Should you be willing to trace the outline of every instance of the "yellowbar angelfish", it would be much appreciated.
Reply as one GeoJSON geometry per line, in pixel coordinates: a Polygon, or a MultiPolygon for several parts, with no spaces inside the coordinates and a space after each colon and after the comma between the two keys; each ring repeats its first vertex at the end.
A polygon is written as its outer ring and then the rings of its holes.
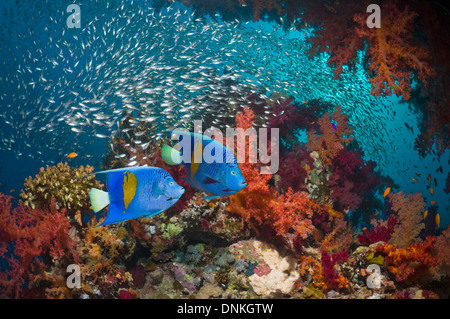
{"type": "Polygon", "coordinates": [[[180,186],[176,183],[168,172],[161,168],[144,166],[146,167],[136,167],[122,168],[92,173],[89,175],[100,174],[107,174],[106,183],[108,192],[91,187],[90,194],[91,205],[95,213],[108,206],[106,218],[101,224],[96,227],[125,221],[136,218],[147,218],[158,214],[166,210],[176,203],[184,192],[184,188],[180,186]]]}

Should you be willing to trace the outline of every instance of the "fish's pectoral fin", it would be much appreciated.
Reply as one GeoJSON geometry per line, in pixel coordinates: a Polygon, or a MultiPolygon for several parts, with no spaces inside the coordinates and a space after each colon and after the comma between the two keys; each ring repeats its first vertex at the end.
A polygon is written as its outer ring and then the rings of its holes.
{"type": "Polygon", "coordinates": [[[164,195],[164,191],[161,187],[158,181],[159,180],[154,180],[152,186],[152,192],[155,197],[158,198],[162,195],[164,195]]]}
{"type": "Polygon", "coordinates": [[[202,184],[215,184],[220,182],[212,178],[208,177],[206,177],[202,182],[202,184]]]}

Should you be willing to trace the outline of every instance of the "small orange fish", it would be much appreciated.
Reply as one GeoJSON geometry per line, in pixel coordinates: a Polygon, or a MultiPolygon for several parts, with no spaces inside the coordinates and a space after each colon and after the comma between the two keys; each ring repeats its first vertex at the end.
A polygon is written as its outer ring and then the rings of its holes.
{"type": "Polygon", "coordinates": [[[378,211],[373,215],[376,216],[379,214],[379,211],[378,211]]]}
{"type": "Polygon", "coordinates": [[[434,200],[430,202],[432,204],[430,205],[435,205],[436,204],[436,200],[435,202],[434,200]]]}
{"type": "Polygon", "coordinates": [[[383,195],[383,197],[386,197],[390,192],[391,188],[389,187],[387,187],[383,195]]]}
{"type": "Polygon", "coordinates": [[[429,174],[427,178],[428,181],[431,182],[431,174],[429,174]]]}
{"type": "Polygon", "coordinates": [[[425,220],[428,214],[428,210],[427,209],[424,213],[424,218],[423,216],[424,220],[425,220]]]}
{"type": "Polygon", "coordinates": [[[78,154],[74,152],[72,152],[65,157],[70,158],[74,158],[78,156],[78,154]]]}
{"type": "Polygon", "coordinates": [[[303,100],[302,103],[307,104],[308,102],[303,100]]]}
{"type": "Polygon", "coordinates": [[[430,194],[433,195],[434,193],[433,187],[431,187],[430,190],[430,194]]]}
{"type": "Polygon", "coordinates": [[[208,202],[210,203],[208,204],[210,207],[214,207],[216,205],[212,202],[208,202]]]}
{"type": "Polygon", "coordinates": [[[436,214],[435,221],[438,228],[440,228],[440,218],[439,214],[436,214]]]}
{"type": "Polygon", "coordinates": [[[11,189],[10,192],[11,193],[15,191],[15,189],[11,189]]]}
{"type": "Polygon", "coordinates": [[[417,182],[419,181],[415,178],[413,178],[411,179],[415,182],[417,182]]]}
{"type": "Polygon", "coordinates": [[[365,227],[362,228],[363,231],[368,229],[365,227]]]}

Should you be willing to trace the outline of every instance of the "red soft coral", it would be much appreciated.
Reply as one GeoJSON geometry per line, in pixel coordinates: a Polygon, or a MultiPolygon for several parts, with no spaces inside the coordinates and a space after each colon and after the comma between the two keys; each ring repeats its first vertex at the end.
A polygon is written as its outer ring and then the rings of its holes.
{"type": "Polygon", "coordinates": [[[337,272],[334,267],[337,264],[343,263],[347,261],[350,255],[345,251],[340,252],[334,254],[330,256],[326,251],[322,251],[321,259],[322,269],[322,276],[324,277],[326,285],[323,290],[328,290],[332,289],[337,290],[345,288],[348,288],[349,280],[342,275],[337,272]]]}
{"type": "Polygon", "coordinates": [[[277,188],[285,190],[290,187],[297,191],[306,189],[304,183],[309,171],[312,169],[313,160],[310,156],[305,145],[297,143],[292,151],[288,152],[286,155],[280,158],[280,162],[279,169],[277,173],[281,178],[277,184],[277,188]]]}
{"type": "Polygon", "coordinates": [[[330,175],[328,185],[332,191],[331,195],[333,200],[343,209],[356,210],[360,205],[364,197],[370,193],[380,181],[376,174],[374,173],[375,163],[371,161],[365,162],[363,159],[363,153],[360,151],[351,151],[343,147],[339,152],[337,156],[333,161],[332,168],[332,174],[330,175]]]}
{"type": "Polygon", "coordinates": [[[54,261],[73,263],[79,263],[80,259],[75,247],[75,243],[69,236],[70,223],[65,214],[65,208],[57,212],[54,198],[48,210],[32,209],[26,206],[20,205],[13,210],[10,197],[0,193],[0,230],[1,228],[0,257],[5,258],[9,269],[0,273],[0,296],[17,298],[21,296],[23,289],[31,286],[34,282],[43,276],[46,267],[43,261],[47,258],[54,261]],[[8,254],[8,246],[11,250],[8,254]]]}
{"type": "MultiPolygon", "coordinates": [[[[254,152],[252,141],[246,140],[243,145],[235,148],[239,150],[245,149],[245,162],[239,164],[241,172],[247,183],[246,187],[234,195],[230,196],[230,203],[227,209],[231,212],[240,215],[250,228],[254,229],[258,233],[260,227],[267,218],[267,208],[272,200],[276,199],[276,191],[270,188],[268,183],[272,176],[271,174],[260,174],[260,169],[258,163],[249,163],[249,151],[254,152]]],[[[245,108],[244,111],[236,115],[236,127],[246,130],[253,126],[254,118],[254,114],[250,108],[245,108]]]]}
{"type": "Polygon", "coordinates": [[[247,1],[252,3],[253,13],[253,21],[258,21],[260,18],[261,13],[265,10],[269,12],[274,9],[276,9],[277,13],[278,16],[282,15],[284,11],[280,3],[279,3],[275,0],[249,0],[247,1]]]}
{"type": "Polygon", "coordinates": [[[357,239],[362,245],[367,246],[381,241],[386,242],[390,239],[392,232],[397,222],[397,220],[394,216],[390,216],[386,221],[377,221],[377,225],[369,230],[364,229],[362,234],[357,235],[357,239]]]}

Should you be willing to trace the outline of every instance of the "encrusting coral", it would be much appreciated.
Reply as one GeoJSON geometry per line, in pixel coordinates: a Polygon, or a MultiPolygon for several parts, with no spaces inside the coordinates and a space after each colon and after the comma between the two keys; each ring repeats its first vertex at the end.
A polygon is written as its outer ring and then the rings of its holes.
{"type": "Polygon", "coordinates": [[[89,192],[91,188],[102,188],[103,186],[100,182],[96,180],[94,175],[89,176],[80,179],[74,180],[74,178],[90,174],[94,172],[94,167],[88,165],[71,169],[67,163],[59,163],[55,166],[51,166],[46,168],[41,168],[38,174],[32,180],[31,176],[25,180],[24,187],[20,193],[21,203],[32,208],[47,208],[51,202],[51,198],[55,198],[57,206],[68,209],[70,211],[75,211],[78,209],[88,209],[90,204],[89,199],[89,192]]]}

